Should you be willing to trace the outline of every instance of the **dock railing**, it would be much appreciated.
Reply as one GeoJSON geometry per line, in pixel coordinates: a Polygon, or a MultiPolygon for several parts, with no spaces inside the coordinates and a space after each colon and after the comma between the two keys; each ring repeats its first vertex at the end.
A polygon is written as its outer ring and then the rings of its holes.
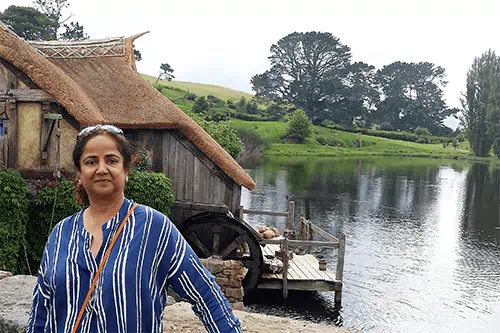
{"type": "MultiPolygon", "coordinates": [[[[290,239],[286,237],[278,239],[264,239],[259,242],[263,245],[268,244],[279,244],[282,255],[283,268],[282,275],[283,281],[282,290],[284,299],[288,298],[288,277],[289,259],[288,255],[290,246],[301,248],[305,248],[307,253],[311,252],[312,247],[317,247],[338,249],[336,270],[335,303],[341,305],[345,249],[345,233],[340,233],[338,238],[330,234],[314,224],[310,221],[301,216],[299,220],[299,239],[290,239]],[[314,240],[314,234],[316,234],[324,240],[314,240]]],[[[268,211],[248,210],[240,206],[239,218],[243,219],[243,214],[267,215],[272,216],[284,216],[288,217],[287,224],[287,229],[292,230],[293,228],[295,203],[289,200],[287,212],[276,212],[268,211]]]]}

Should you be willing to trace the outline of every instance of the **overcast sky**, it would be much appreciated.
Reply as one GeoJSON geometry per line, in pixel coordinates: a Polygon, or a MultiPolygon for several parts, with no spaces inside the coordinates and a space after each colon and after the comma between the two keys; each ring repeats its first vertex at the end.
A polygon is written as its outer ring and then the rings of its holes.
{"type": "MultiPolygon", "coordinates": [[[[143,1],[115,0],[70,0],[71,6],[65,10],[64,15],[74,14],[73,20],[80,22],[92,38],[128,36],[145,31],[152,31],[136,41],[136,47],[141,51],[143,59],[138,65],[138,71],[157,76],[160,63],[167,62],[175,69],[175,75],[177,80],[216,84],[244,91],[251,92],[250,77],[269,68],[268,56],[270,46],[289,33],[312,31],[330,32],[352,48],[353,61],[363,61],[379,68],[394,61],[405,61],[409,62],[430,61],[445,68],[449,83],[444,93],[449,106],[460,107],[459,97],[465,86],[466,74],[474,58],[490,48],[500,51],[500,39],[498,32],[500,0],[421,0],[417,1],[397,0],[310,0],[306,1],[292,0],[235,0],[229,1],[209,0],[143,1]]],[[[31,5],[32,0],[0,0],[0,11],[11,5],[31,5]]]]}

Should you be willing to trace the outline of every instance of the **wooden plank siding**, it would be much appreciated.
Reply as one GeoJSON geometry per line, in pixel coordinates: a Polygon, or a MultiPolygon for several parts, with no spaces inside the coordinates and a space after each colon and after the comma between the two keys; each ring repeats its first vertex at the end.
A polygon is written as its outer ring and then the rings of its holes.
{"type": "Polygon", "coordinates": [[[152,155],[153,161],[153,171],[165,173],[171,179],[175,200],[180,203],[172,207],[170,217],[173,222],[178,225],[193,215],[206,211],[213,210],[210,205],[226,205],[231,212],[237,216],[241,198],[241,186],[237,184],[201,151],[177,130],[125,130],[126,136],[139,148],[148,150],[152,155]],[[203,204],[207,204],[206,209],[202,209],[203,204]]]}
{"type": "Polygon", "coordinates": [[[0,138],[0,169],[5,168],[7,168],[8,162],[7,160],[8,156],[8,139],[6,135],[1,135],[0,138]]]}

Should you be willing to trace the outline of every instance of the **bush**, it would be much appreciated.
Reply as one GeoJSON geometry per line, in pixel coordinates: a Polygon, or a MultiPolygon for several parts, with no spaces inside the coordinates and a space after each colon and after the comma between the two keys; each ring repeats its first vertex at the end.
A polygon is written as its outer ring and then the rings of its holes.
{"type": "Polygon", "coordinates": [[[287,130],[286,137],[296,138],[302,141],[310,136],[312,131],[312,124],[311,122],[303,110],[299,109],[293,113],[288,122],[287,126],[287,130]]]}
{"type": "Polygon", "coordinates": [[[422,127],[417,127],[414,131],[415,134],[419,136],[429,136],[431,135],[430,131],[426,128],[422,127]]]}
{"type": "Polygon", "coordinates": [[[384,122],[379,125],[378,129],[382,131],[394,131],[394,126],[388,122],[384,122]]]}
{"type": "Polygon", "coordinates": [[[328,142],[326,138],[322,136],[318,136],[317,138],[316,136],[316,140],[319,144],[325,146],[323,145],[327,145],[327,141],[328,142]]]}
{"type": "Polygon", "coordinates": [[[425,144],[431,143],[430,142],[430,141],[428,137],[423,136],[419,137],[416,141],[416,143],[425,144]]]}
{"type": "Polygon", "coordinates": [[[33,274],[38,269],[44,248],[49,235],[55,225],[63,219],[73,214],[82,208],[74,198],[74,187],[72,182],[63,178],[58,184],[54,182],[48,184],[38,192],[32,203],[32,207],[30,215],[30,220],[27,224],[26,231],[27,250],[30,266],[33,274]],[[52,219],[52,211],[54,211],[54,215],[52,219]]]}
{"type": "Polygon", "coordinates": [[[198,114],[203,112],[204,111],[208,110],[210,106],[205,96],[200,96],[195,99],[195,102],[192,108],[192,110],[193,112],[198,114]]]}
{"type": "Polygon", "coordinates": [[[1,169],[0,172],[0,263],[0,270],[10,271],[16,273],[21,271],[20,263],[22,258],[20,255],[23,251],[25,244],[25,226],[28,219],[29,204],[27,188],[21,175],[16,171],[1,169]]]}
{"type": "Polygon", "coordinates": [[[327,138],[327,143],[329,146],[340,147],[346,147],[346,145],[344,141],[335,136],[331,136],[327,138]]]}
{"type": "Polygon", "coordinates": [[[208,95],[206,98],[209,104],[210,108],[222,108],[226,107],[226,103],[222,100],[212,95],[208,95]]]}
{"type": "Polygon", "coordinates": [[[126,185],[125,192],[125,196],[141,204],[147,205],[161,212],[166,215],[170,215],[170,209],[174,202],[174,198],[171,181],[165,174],[149,172],[134,171],[129,174],[129,179],[126,185]]]}
{"type": "Polygon", "coordinates": [[[229,111],[223,108],[213,108],[215,109],[210,108],[209,110],[204,113],[204,119],[208,121],[212,121],[219,122],[226,121],[230,120],[230,115],[229,111]]]}
{"type": "Polygon", "coordinates": [[[197,95],[193,93],[188,93],[183,97],[187,100],[191,101],[195,101],[195,100],[197,97],[197,95]]]}

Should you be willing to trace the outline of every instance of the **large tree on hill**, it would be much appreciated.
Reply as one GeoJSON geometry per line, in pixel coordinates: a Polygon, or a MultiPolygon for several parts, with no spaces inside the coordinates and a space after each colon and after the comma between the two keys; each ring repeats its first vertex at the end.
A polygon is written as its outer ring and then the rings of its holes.
{"type": "Polygon", "coordinates": [[[2,14],[0,11],[0,20],[6,24],[20,37],[27,40],[47,40],[52,38],[57,28],[55,22],[46,15],[31,7],[22,7],[13,5],[8,7],[2,14]]]}
{"type": "Polygon", "coordinates": [[[341,43],[339,39],[329,33],[313,32],[302,33],[294,32],[281,39],[270,47],[270,56],[271,68],[265,72],[254,76],[250,81],[257,96],[266,97],[295,105],[300,108],[304,109],[308,117],[315,122],[325,111],[329,111],[331,104],[339,101],[345,98],[344,93],[345,87],[343,81],[349,71],[351,55],[349,47],[341,43]]]}
{"type": "Polygon", "coordinates": [[[155,83],[159,83],[157,82],[163,77],[168,81],[172,81],[175,77],[173,74],[174,70],[168,63],[162,63],[160,66],[160,73],[155,83]]]}
{"type": "Polygon", "coordinates": [[[476,156],[487,156],[493,143],[496,156],[500,156],[500,93],[500,62],[494,51],[489,50],[480,57],[476,57],[467,75],[467,81],[466,92],[461,100],[463,108],[462,112],[464,117],[462,119],[463,125],[468,129],[470,146],[476,156]]]}
{"type": "Polygon", "coordinates": [[[428,62],[412,63],[400,62],[398,61],[384,67],[377,72],[377,80],[382,93],[383,99],[377,106],[377,111],[374,115],[375,120],[380,123],[388,123],[397,129],[412,131],[418,127],[425,127],[435,134],[440,132],[444,126],[443,122],[448,116],[455,114],[457,110],[448,108],[444,100],[444,89],[446,85],[444,68],[428,62]]]}

